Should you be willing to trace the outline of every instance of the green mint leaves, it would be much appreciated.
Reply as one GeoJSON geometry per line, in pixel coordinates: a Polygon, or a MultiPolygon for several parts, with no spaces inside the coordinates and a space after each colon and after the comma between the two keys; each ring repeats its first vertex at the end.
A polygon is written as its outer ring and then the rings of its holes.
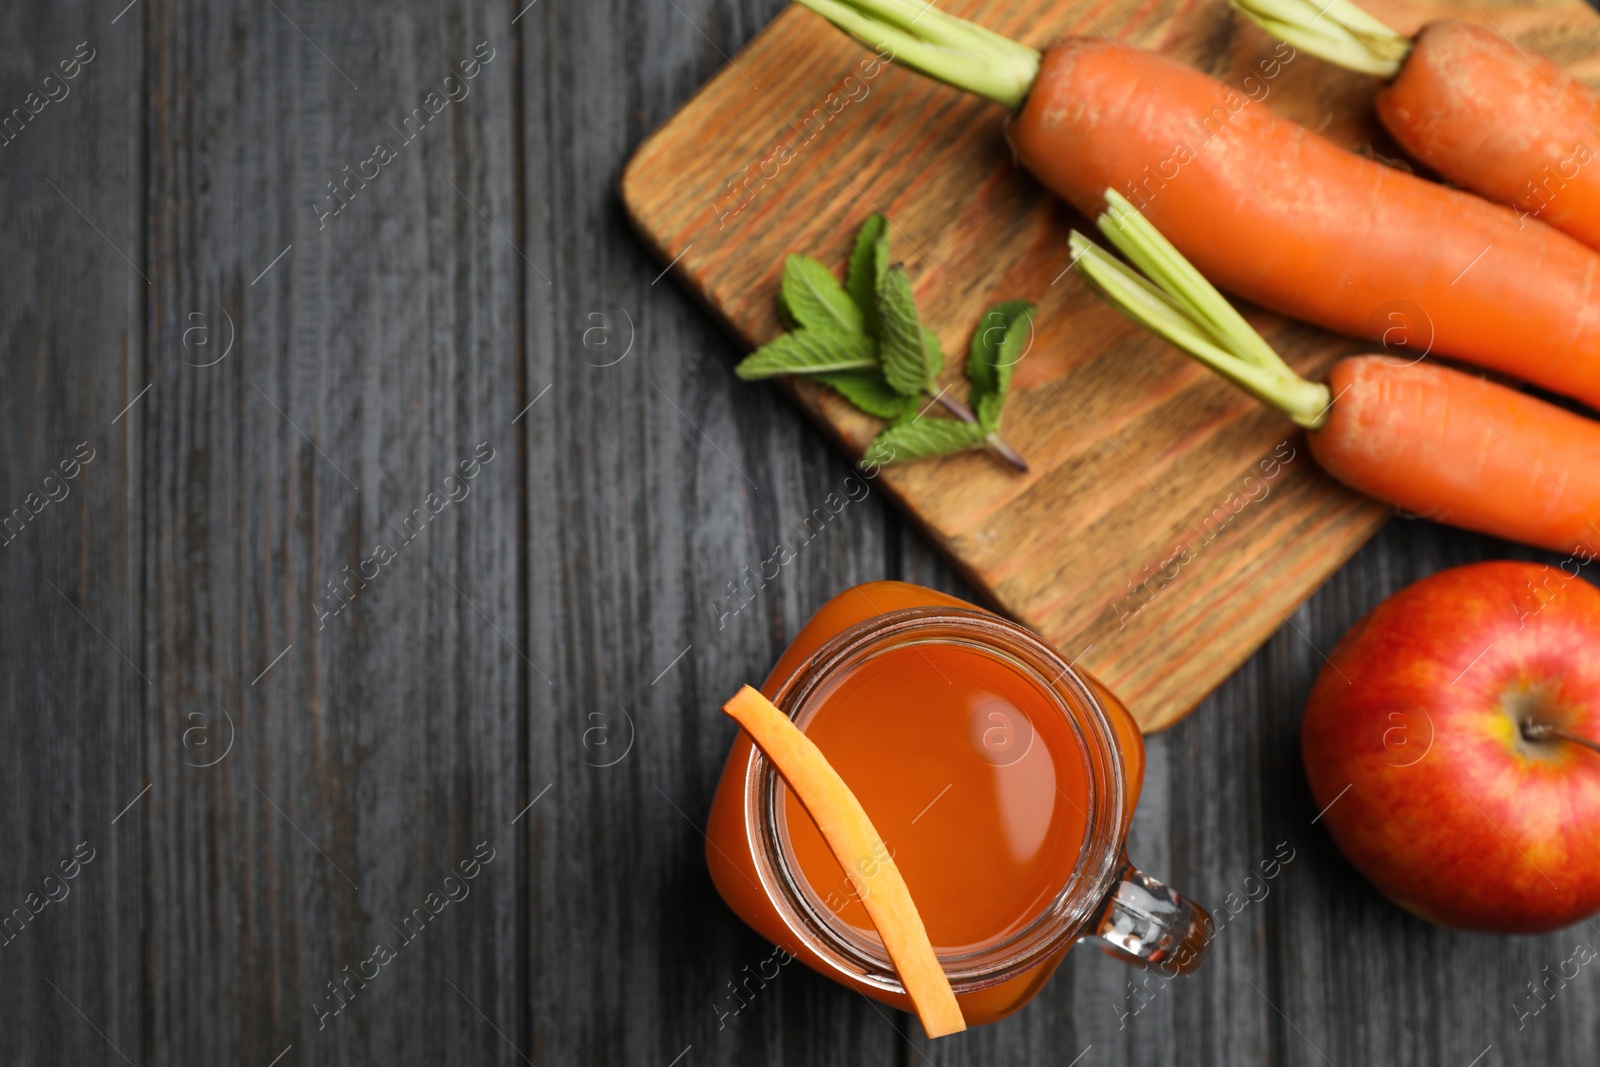
{"type": "Polygon", "coordinates": [[[938,367],[930,366],[929,347],[917,311],[909,280],[903,268],[897,264],[888,270],[878,284],[876,295],[879,325],[878,341],[884,377],[892,388],[905,395],[918,395],[934,383],[943,361],[941,352],[938,367]]]}
{"type": "Polygon", "coordinates": [[[877,337],[879,332],[877,313],[877,289],[889,266],[888,222],[883,215],[875,213],[867,219],[858,233],[856,244],[847,268],[846,288],[849,295],[863,312],[864,330],[869,336],[877,337]]]}
{"type": "Polygon", "coordinates": [[[802,329],[781,335],[736,365],[736,374],[743,379],[752,380],[783,374],[811,374],[853,370],[876,369],[879,365],[877,346],[872,339],[863,335],[836,331],[802,329]]]}
{"type": "Polygon", "coordinates": [[[911,417],[921,410],[924,401],[920,395],[906,396],[896,392],[887,382],[879,369],[875,367],[869,370],[853,370],[815,375],[815,379],[831,387],[862,412],[879,418],[894,420],[911,417]]]}
{"type": "Polygon", "coordinates": [[[897,461],[909,461],[946,455],[986,446],[989,430],[981,425],[954,418],[922,418],[893,423],[875,439],[863,457],[867,462],[881,465],[897,461]]]}
{"type": "Polygon", "coordinates": [[[974,335],[966,367],[971,407],[948,395],[949,388],[937,386],[946,361],[936,335],[922,323],[905,268],[890,262],[889,223],[876,213],[859,230],[842,285],[820,261],[792,254],[785,261],[779,297],[781,316],[795,328],[758,349],[735,367],[739,378],[751,380],[781,375],[802,375],[829,386],[864,413],[890,422],[868,448],[863,460],[878,464],[918,460],[984,447],[1022,471],[1027,463],[999,437],[1001,417],[1014,369],[1031,343],[1033,305],[1019,300],[1003,303],[985,313],[974,335]],[[938,406],[955,417],[932,416],[938,406]]]}
{"type": "Polygon", "coordinates": [[[804,329],[819,331],[840,331],[850,334],[865,335],[862,310],[823,264],[807,257],[791,255],[786,258],[780,293],[781,305],[793,323],[804,329]]]}
{"type": "Polygon", "coordinates": [[[1024,355],[1031,340],[1033,304],[1023,301],[1009,301],[997,305],[984,314],[973,336],[965,371],[971,383],[970,402],[982,424],[998,427],[1001,413],[1015,367],[1024,355]]]}

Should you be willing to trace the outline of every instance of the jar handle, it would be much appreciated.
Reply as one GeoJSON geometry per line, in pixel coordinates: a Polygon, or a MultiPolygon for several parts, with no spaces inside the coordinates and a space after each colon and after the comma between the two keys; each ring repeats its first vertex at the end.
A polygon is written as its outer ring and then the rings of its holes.
{"type": "Polygon", "coordinates": [[[1098,942],[1113,955],[1129,963],[1158,967],[1170,975],[1187,974],[1196,969],[1209,951],[1214,924],[1209,913],[1159,881],[1152,879],[1125,862],[1119,881],[1107,899],[1093,933],[1087,934],[1081,940],[1098,942]]]}

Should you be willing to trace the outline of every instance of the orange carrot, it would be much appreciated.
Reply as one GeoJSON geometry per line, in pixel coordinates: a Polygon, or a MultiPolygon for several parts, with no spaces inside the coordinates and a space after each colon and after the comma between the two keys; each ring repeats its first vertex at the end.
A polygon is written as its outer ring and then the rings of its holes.
{"type": "Polygon", "coordinates": [[[1451,19],[1430,22],[1409,40],[1342,0],[1233,0],[1236,6],[1265,29],[1333,63],[1394,78],[1377,96],[1377,112],[1383,124],[1411,156],[1457,185],[1560,229],[1591,247],[1600,249],[1600,94],[1549,60],[1524,50],[1495,29],[1451,19]]]}
{"type": "Polygon", "coordinates": [[[1386,356],[1355,356],[1335,363],[1325,385],[1302,380],[1154,228],[1115,193],[1110,193],[1111,209],[1098,220],[1103,233],[1149,277],[1149,281],[1078,234],[1072,236],[1077,268],[1124,312],[1307,428],[1310,451],[1324,469],[1351,488],[1436,521],[1557,551],[1600,555],[1600,424],[1502,385],[1425,361],[1405,363],[1386,356]]]}
{"type": "Polygon", "coordinates": [[[1335,397],[1325,424],[1307,436],[1311,452],[1323,468],[1346,485],[1435,521],[1560,552],[1600,553],[1600,424],[1505,386],[1427,362],[1406,365],[1386,356],[1341,359],[1330,371],[1327,382],[1335,397]]]}
{"type": "Polygon", "coordinates": [[[1042,182],[1092,217],[1104,207],[1107,187],[1122,191],[1219,286],[1264,306],[1338,331],[1376,339],[1392,328],[1394,311],[1431,322],[1432,350],[1515,376],[1600,407],[1600,254],[1534,219],[1349,153],[1208,77],[1169,59],[1101,38],[1069,38],[1045,50],[1029,74],[1021,46],[910,0],[799,0],[864,40],[896,50],[896,61],[1020,108],[1007,127],[1016,155],[1042,182]]]}

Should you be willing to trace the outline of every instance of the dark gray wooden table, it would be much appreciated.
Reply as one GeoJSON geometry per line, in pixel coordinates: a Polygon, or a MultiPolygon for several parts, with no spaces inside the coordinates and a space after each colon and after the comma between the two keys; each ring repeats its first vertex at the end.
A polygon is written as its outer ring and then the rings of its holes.
{"type": "Polygon", "coordinates": [[[752,606],[719,629],[714,606],[729,579],[846,477],[848,466],[773,388],[734,380],[735,348],[640,248],[613,191],[628,153],[781,6],[778,0],[311,3],[302,0],[8,4],[0,15],[0,275],[0,510],[17,518],[0,536],[0,910],[0,1059],[9,1064],[914,1064],[1584,1064],[1600,1057],[1600,976],[1588,970],[1521,1026],[1513,999],[1595,931],[1504,939],[1429,928],[1386,903],[1343,862],[1319,827],[1298,761],[1298,715],[1325,648],[1381,597],[1442,566],[1525,551],[1397,519],[1191,718],[1150,741],[1150,774],[1130,849],[1145,868],[1204,901],[1220,901],[1284,841],[1296,854],[1269,894],[1224,929],[1202,977],[1162,988],[1092,951],[1076,952],[1034,1004],[1010,1021],[930,1046],[908,1022],[797,967],[720,1021],[727,983],[769,951],[723,907],[707,880],[700,829],[733,730],[715,708],[739,683],[760,677],[812,609],[851,582],[894,576],[961,593],[962,585],[879,496],[855,505],[752,606]]]}

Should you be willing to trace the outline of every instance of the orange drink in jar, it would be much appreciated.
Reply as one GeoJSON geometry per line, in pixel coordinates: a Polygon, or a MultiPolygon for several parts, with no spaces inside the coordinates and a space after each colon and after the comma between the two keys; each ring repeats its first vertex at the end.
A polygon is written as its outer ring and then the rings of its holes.
{"type": "MultiPolygon", "coordinates": [[[[1206,950],[1210,918],[1203,910],[1130,866],[1123,847],[1144,774],[1144,748],[1137,724],[1114,696],[1025,628],[947,595],[904,583],[875,581],[841,593],[811,619],[777,663],[761,690],[807,734],[858,798],[900,870],[967,1022],[973,1026],[1009,1016],[1037,993],[1074,943],[1089,939],[1124,959],[1176,974],[1193,970],[1206,950]]],[[[758,932],[824,975],[903,1011],[911,1006],[849,876],[776,771],[742,731],[733,745],[707,823],[707,857],[714,883],[734,911],[758,932]]]]}

